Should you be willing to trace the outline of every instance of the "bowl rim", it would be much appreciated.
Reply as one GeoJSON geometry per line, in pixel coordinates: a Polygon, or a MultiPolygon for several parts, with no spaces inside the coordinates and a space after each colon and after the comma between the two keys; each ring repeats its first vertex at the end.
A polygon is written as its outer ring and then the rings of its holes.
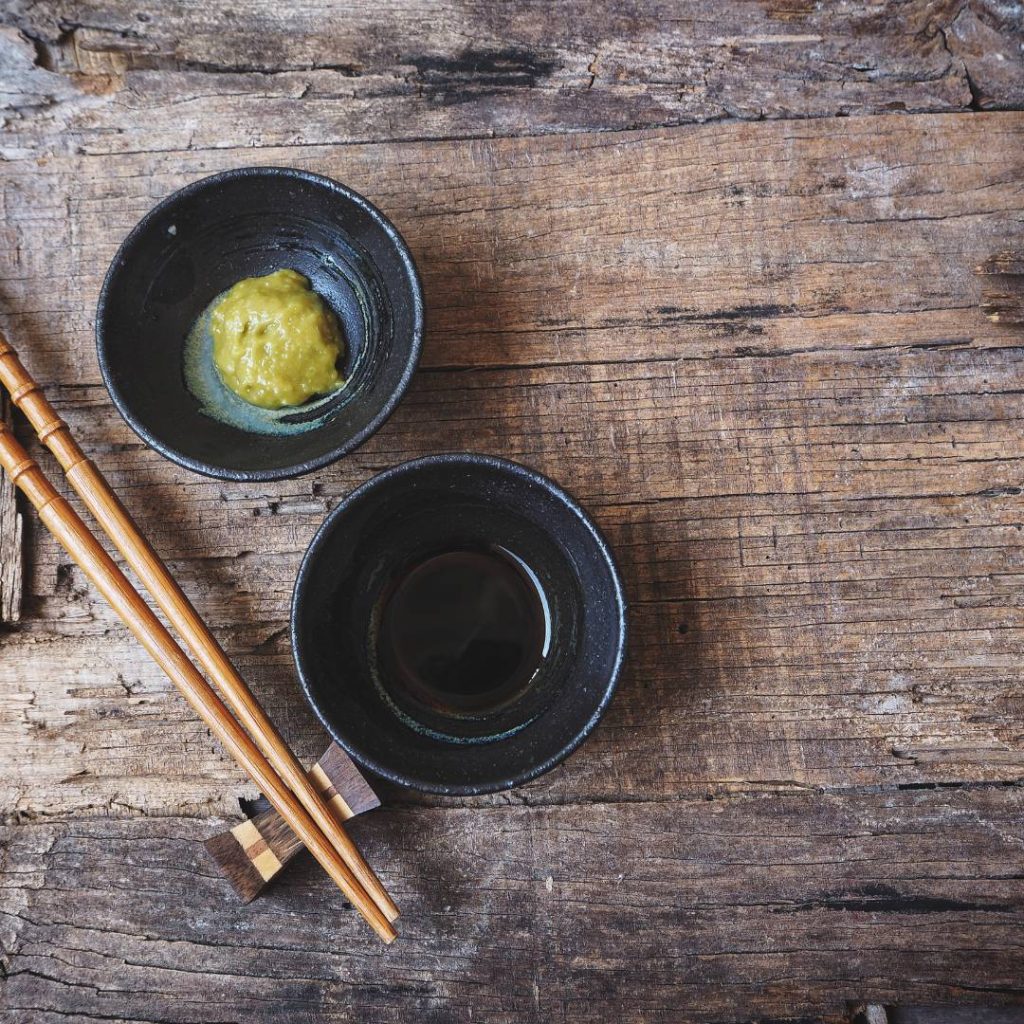
{"type": "Polygon", "coordinates": [[[103,382],[117,410],[128,425],[145,444],[176,464],[208,477],[239,482],[286,480],[303,475],[331,464],[358,447],[377,431],[391,415],[408,389],[421,355],[425,320],[422,282],[408,245],[399,231],[380,209],[358,192],[327,176],[295,167],[264,165],[255,165],[229,169],[199,178],[172,192],[147,211],[121,242],[108,267],[98,296],[94,328],[97,357],[103,382]],[[161,440],[142,423],[117,385],[107,352],[104,328],[110,291],[130,249],[158,218],[182,200],[235,179],[260,177],[296,180],[331,192],[336,196],[361,208],[383,231],[399,255],[412,292],[413,326],[410,349],[400,378],[381,408],[363,428],[346,440],[318,456],[282,467],[262,470],[238,470],[215,465],[187,455],[161,440]]]}
{"type": "Polygon", "coordinates": [[[307,702],[333,741],[343,748],[358,764],[394,784],[423,792],[455,796],[473,796],[507,790],[536,778],[552,769],[574,752],[592,732],[603,716],[617,688],[626,652],[628,607],[620,571],[608,542],[590,516],[566,490],[544,475],[521,464],[505,458],[469,452],[447,452],[420,457],[389,468],[371,477],[339,501],[317,529],[302,559],[293,590],[289,621],[292,653],[300,685],[307,702]],[[387,482],[438,465],[457,465],[498,470],[521,478],[540,487],[567,508],[590,534],[609,572],[616,609],[617,639],[613,662],[596,707],[579,730],[561,747],[538,763],[515,773],[499,773],[480,783],[442,784],[405,772],[396,771],[360,750],[356,744],[339,734],[314,698],[298,640],[297,622],[315,562],[335,523],[352,505],[387,482]]]}

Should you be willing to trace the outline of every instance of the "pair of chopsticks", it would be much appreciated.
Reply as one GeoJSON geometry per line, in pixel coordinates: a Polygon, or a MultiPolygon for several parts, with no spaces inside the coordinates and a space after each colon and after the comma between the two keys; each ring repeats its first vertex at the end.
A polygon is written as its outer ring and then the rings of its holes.
{"type": "Polygon", "coordinates": [[[398,937],[391,923],[398,917],[397,907],[316,789],[229,659],[94,464],[84,454],[5,338],[0,332],[0,381],[64,470],[67,479],[205,671],[216,682],[231,712],[65,499],[53,487],[10,430],[0,422],[0,463],[35,507],[41,519],[216,736],[264,794],[353,905],[386,943],[398,937]]]}

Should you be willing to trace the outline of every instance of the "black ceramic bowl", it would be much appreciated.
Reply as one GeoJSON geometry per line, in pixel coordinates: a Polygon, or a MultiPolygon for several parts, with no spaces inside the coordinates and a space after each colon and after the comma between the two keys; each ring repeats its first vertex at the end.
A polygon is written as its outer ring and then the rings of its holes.
{"type": "Polygon", "coordinates": [[[228,171],[197,181],[160,202],[128,235],[110,265],[99,299],[96,332],[100,368],[113,401],[125,420],[147,444],[181,465],[204,474],[233,480],[268,480],[294,476],[321,467],[354,449],[381,425],[406,391],[419,356],[423,325],[422,291],[411,255],[394,226],[362,196],[327,178],[291,168],[254,167],[228,171]],[[339,318],[345,338],[344,388],[312,412],[301,409],[286,418],[286,432],[260,433],[223,422],[206,412],[184,378],[184,351],[189,331],[215,297],[242,278],[265,275],[283,267],[299,270],[339,318]]]}
{"type": "Polygon", "coordinates": [[[623,590],[610,550],[589,517],[565,492],[543,476],[512,462],[479,455],[447,453],[406,463],[376,476],[343,500],[330,514],[309,546],[298,576],[292,603],[292,644],[305,696],[332,737],[366,768],[398,784],[444,794],[476,794],[512,787],[547,771],[573,751],[596,725],[614,692],[624,654],[626,628],[623,590]],[[443,551],[492,549],[497,545],[529,566],[548,604],[550,646],[529,687],[512,704],[468,718],[435,717],[403,702],[389,685],[380,653],[380,607],[385,594],[407,567],[443,551]]]}

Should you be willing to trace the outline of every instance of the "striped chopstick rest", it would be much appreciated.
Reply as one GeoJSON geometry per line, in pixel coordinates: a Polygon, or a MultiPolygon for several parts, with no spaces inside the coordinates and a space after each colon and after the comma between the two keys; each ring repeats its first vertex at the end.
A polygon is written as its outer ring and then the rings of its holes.
{"type": "Polygon", "coordinates": [[[281,869],[282,864],[257,826],[251,819],[246,821],[231,829],[231,833],[235,838],[242,849],[247,859],[265,881],[269,881],[281,869]]]}
{"type": "Polygon", "coordinates": [[[324,797],[332,811],[343,821],[353,817],[355,813],[321,766],[318,762],[313,766],[309,774],[317,789],[324,797]]]}
{"type": "MultiPolygon", "coordinates": [[[[206,847],[243,902],[250,903],[303,847],[279,814],[271,808],[257,813],[253,817],[206,841],[206,847]]],[[[379,799],[348,756],[333,743],[308,774],[315,787],[322,795],[333,813],[342,821],[379,806],[379,799]]]]}

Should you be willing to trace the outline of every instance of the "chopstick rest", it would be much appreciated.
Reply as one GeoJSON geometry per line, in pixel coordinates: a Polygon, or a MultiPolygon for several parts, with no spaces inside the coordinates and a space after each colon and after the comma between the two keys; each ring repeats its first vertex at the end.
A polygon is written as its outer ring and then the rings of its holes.
{"type": "MultiPolygon", "coordinates": [[[[304,847],[277,811],[269,807],[230,829],[216,835],[205,841],[205,846],[243,902],[250,903],[304,847]]],[[[309,773],[312,782],[321,793],[328,805],[341,821],[380,806],[380,800],[350,758],[337,745],[332,744],[309,773]]]]}

